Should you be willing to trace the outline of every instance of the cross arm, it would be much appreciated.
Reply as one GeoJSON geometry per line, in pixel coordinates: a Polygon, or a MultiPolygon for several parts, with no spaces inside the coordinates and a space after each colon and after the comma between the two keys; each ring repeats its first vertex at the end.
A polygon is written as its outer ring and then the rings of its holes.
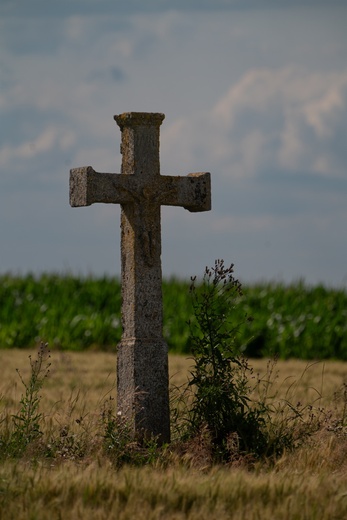
{"type": "Polygon", "coordinates": [[[163,205],[182,206],[192,212],[210,211],[211,207],[211,186],[210,173],[206,172],[198,173],[191,173],[186,176],[154,176],[149,181],[136,175],[130,175],[111,173],[98,173],[90,166],[70,170],[70,205],[74,207],[87,206],[99,202],[124,204],[135,201],[163,205]]]}
{"type": "Polygon", "coordinates": [[[70,169],[70,205],[73,207],[88,206],[94,203],[102,202],[103,203],[117,203],[122,204],[132,200],[130,193],[131,187],[131,179],[127,179],[125,175],[113,173],[101,173],[97,172],[90,166],[85,167],[70,169]]]}
{"type": "Polygon", "coordinates": [[[196,173],[191,173],[186,176],[178,176],[174,177],[166,176],[162,176],[162,185],[163,199],[162,204],[176,206],[182,206],[191,212],[196,212],[209,211],[211,208],[211,180],[209,172],[200,172],[196,173]]]}

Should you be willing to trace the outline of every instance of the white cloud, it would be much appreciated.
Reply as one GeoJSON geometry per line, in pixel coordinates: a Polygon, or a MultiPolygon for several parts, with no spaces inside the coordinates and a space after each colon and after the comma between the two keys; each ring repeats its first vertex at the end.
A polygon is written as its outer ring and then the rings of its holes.
{"type": "Polygon", "coordinates": [[[347,75],[337,75],[336,79],[333,77],[329,88],[324,91],[322,95],[315,99],[304,108],[304,112],[307,121],[314,129],[317,136],[322,138],[333,136],[333,119],[339,111],[345,109],[345,102],[344,95],[346,95],[347,85],[347,75]]]}
{"type": "Polygon", "coordinates": [[[170,149],[179,149],[189,164],[198,158],[208,164],[213,164],[231,179],[251,177],[263,172],[293,172],[319,174],[330,176],[344,177],[346,173],[345,167],[346,153],[339,149],[339,156],[335,151],[335,144],[340,135],[344,120],[347,120],[347,71],[336,73],[326,73],[306,72],[294,66],[276,69],[254,69],[247,72],[210,110],[189,120],[179,119],[164,133],[166,141],[164,150],[168,153],[170,149]]]}
{"type": "Polygon", "coordinates": [[[45,130],[40,133],[37,137],[32,140],[27,140],[18,145],[4,144],[0,150],[0,167],[7,167],[17,160],[24,161],[29,159],[32,160],[42,155],[50,152],[54,149],[58,151],[65,151],[71,148],[75,141],[75,134],[71,131],[61,128],[53,126],[48,126],[45,130]]]}

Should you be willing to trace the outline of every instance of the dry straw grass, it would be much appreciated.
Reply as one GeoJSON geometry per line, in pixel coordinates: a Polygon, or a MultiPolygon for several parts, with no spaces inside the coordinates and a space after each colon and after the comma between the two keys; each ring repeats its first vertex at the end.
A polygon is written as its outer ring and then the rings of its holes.
{"type": "Polygon", "coordinates": [[[179,467],[173,469],[161,470],[146,467],[140,468],[125,467],[117,473],[111,465],[96,461],[82,467],[71,462],[52,468],[40,465],[35,467],[11,466],[2,468],[2,492],[7,494],[6,507],[1,518],[20,520],[30,518],[46,519],[61,518],[107,519],[111,518],[128,519],[219,519],[243,519],[251,520],[261,518],[323,520],[344,519],[347,510],[346,481],[340,474],[323,471],[317,473],[305,471],[294,471],[290,468],[267,472],[250,473],[243,469],[212,468],[209,472],[204,473],[179,467]]]}
{"type": "MultiPolygon", "coordinates": [[[[46,444],[50,436],[59,434],[61,439],[60,452],[53,458],[38,457],[35,446],[19,459],[3,459],[0,468],[0,519],[105,519],[114,518],[121,519],[244,519],[251,520],[260,518],[326,520],[347,518],[347,441],[346,428],[338,420],[346,411],[343,390],[347,375],[347,365],[340,362],[329,362],[310,365],[297,361],[278,362],[274,370],[279,373],[271,390],[277,399],[285,399],[295,403],[315,402],[315,407],[323,410],[320,430],[297,450],[286,453],[270,464],[266,460],[249,465],[247,460],[238,459],[225,466],[211,465],[203,436],[184,450],[172,446],[164,455],[141,467],[127,466],[118,469],[111,459],[105,455],[98,432],[98,426],[103,405],[111,396],[111,405],[116,396],[115,359],[114,354],[97,352],[79,353],[52,352],[51,371],[41,392],[40,410],[44,416],[43,433],[46,444]]],[[[17,413],[23,388],[16,372],[18,367],[25,381],[30,377],[29,352],[16,350],[7,351],[1,350],[0,417],[3,427],[9,415],[17,413]]],[[[185,381],[191,361],[178,356],[170,356],[171,383],[179,385],[185,381]]],[[[256,360],[251,362],[255,379],[264,377],[267,372],[266,361],[256,360]]]]}

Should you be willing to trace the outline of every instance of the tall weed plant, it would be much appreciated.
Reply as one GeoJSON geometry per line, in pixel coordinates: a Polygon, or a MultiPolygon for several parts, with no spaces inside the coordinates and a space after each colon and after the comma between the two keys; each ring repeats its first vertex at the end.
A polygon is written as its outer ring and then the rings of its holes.
{"type": "Polygon", "coordinates": [[[42,434],[41,427],[41,423],[43,416],[39,409],[41,397],[39,393],[49,373],[50,365],[50,353],[47,344],[41,343],[36,359],[29,356],[31,371],[29,381],[26,382],[17,368],[17,372],[25,390],[20,399],[20,409],[17,414],[12,416],[13,426],[13,433],[10,435],[9,446],[11,454],[21,454],[27,446],[40,438],[42,434]]]}
{"type": "Polygon", "coordinates": [[[275,363],[269,364],[267,375],[263,378],[256,378],[248,361],[242,353],[238,339],[238,330],[243,323],[252,321],[251,316],[243,315],[243,321],[236,323],[232,322],[233,312],[243,296],[241,284],[234,276],[234,264],[226,267],[223,260],[216,260],[213,268],[206,268],[202,282],[197,283],[194,276],[190,288],[195,318],[189,322],[191,348],[193,364],[188,382],[183,391],[184,399],[190,403],[185,411],[185,418],[188,425],[187,434],[194,437],[203,433],[208,436],[214,460],[225,461],[245,455],[255,458],[277,456],[285,449],[291,449],[301,440],[316,431],[321,423],[322,413],[318,413],[311,407],[309,417],[305,415],[306,410],[294,405],[287,399],[277,402],[271,392],[273,381],[272,377],[275,363]]]}

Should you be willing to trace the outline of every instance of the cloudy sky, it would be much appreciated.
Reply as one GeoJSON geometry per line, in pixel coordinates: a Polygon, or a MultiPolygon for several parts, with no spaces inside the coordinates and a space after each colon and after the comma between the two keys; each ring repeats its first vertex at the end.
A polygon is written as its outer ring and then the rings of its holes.
{"type": "Polygon", "coordinates": [[[166,116],[161,129],[161,173],[181,175],[196,171],[212,172],[212,212],[192,214],[182,208],[162,207],[163,275],[186,277],[200,273],[218,257],[235,264],[236,275],[244,282],[271,280],[290,282],[295,280],[347,287],[347,1],[340,0],[79,0],[0,0],[0,274],[52,271],[99,275],[120,273],[120,207],[97,204],[86,208],[70,208],[68,198],[69,168],[92,165],[96,171],[120,172],[120,132],[112,116],[128,111],[163,112],[166,116]]]}

